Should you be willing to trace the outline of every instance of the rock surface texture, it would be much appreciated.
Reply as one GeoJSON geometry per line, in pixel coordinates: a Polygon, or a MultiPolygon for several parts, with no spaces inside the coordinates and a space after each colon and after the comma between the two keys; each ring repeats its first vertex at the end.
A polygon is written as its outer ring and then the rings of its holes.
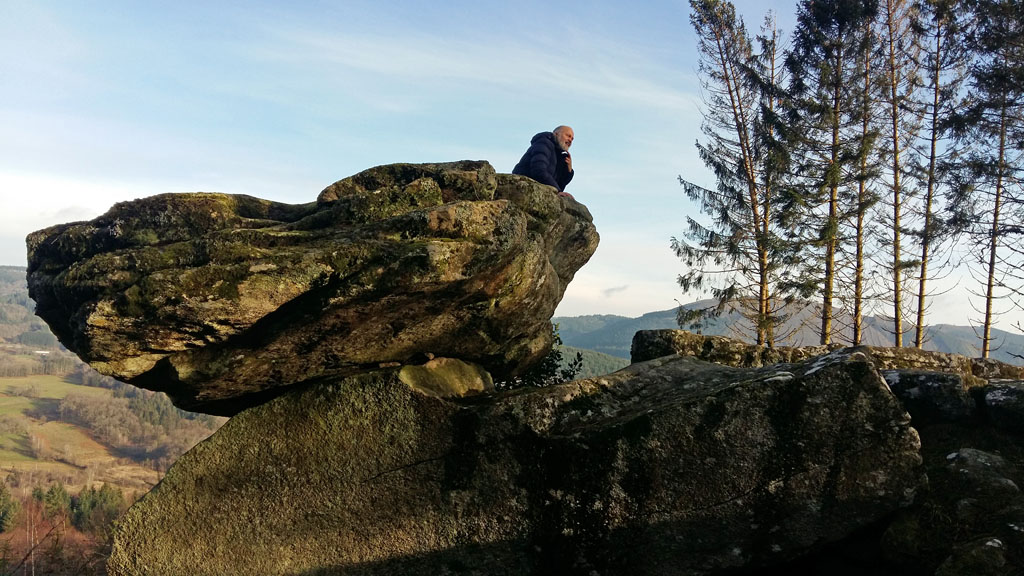
{"type": "Polygon", "coordinates": [[[769,348],[750,344],[722,336],[706,336],[683,330],[660,329],[638,331],[634,336],[631,347],[631,361],[635,363],[676,354],[734,367],[759,367],[785,362],[794,362],[829,353],[842,347],[838,345],[797,347],[779,347],[769,348]]]}
{"type": "MultiPolygon", "coordinates": [[[[870,355],[891,389],[914,419],[915,425],[981,421],[996,428],[1019,433],[1024,431],[1024,368],[988,359],[971,359],[960,355],[926,351],[910,348],[860,346],[855,349],[870,355]]],[[[840,349],[839,345],[804,347],[785,347],[767,348],[719,336],[705,336],[682,330],[640,330],[634,335],[631,354],[633,362],[670,355],[680,355],[734,367],[755,367],[793,361],[840,349]]]]}
{"type": "Polygon", "coordinates": [[[147,389],[165,391],[181,408],[228,416],[277,395],[287,386],[363,372],[383,364],[414,362],[434,354],[480,363],[498,379],[514,375],[546,354],[551,344],[550,318],[570,279],[595,251],[599,239],[587,208],[525,177],[497,174],[487,162],[464,161],[444,164],[397,164],[373,168],[329,186],[313,204],[286,205],[246,196],[218,194],[167,194],[119,204],[95,220],[52,227],[29,235],[29,288],[40,315],[63,343],[101,372],[147,389]]]}
{"type": "Polygon", "coordinates": [[[461,384],[441,385],[445,378],[461,379],[456,370],[440,369],[425,380],[408,367],[357,375],[286,394],[240,414],[176,463],[161,483],[120,520],[108,569],[111,575],[172,574],[475,574],[479,575],[590,574],[698,575],[776,564],[873,523],[912,501],[921,481],[918,435],[867,354],[857,351],[767,368],[736,369],[676,356],[638,364],[603,378],[459,400],[439,398],[428,390],[462,390],[461,384]],[[424,394],[415,382],[431,381],[424,394]]]}
{"type": "MultiPolygon", "coordinates": [[[[891,389],[910,414],[923,443],[921,453],[929,483],[911,506],[856,537],[768,573],[773,574],[864,574],[926,576],[1021,576],[1024,572],[1024,497],[1019,489],[1024,479],[1024,368],[990,360],[904,348],[859,347],[842,351],[845,355],[857,351],[870,355],[891,389]]],[[[800,349],[769,350],[724,338],[703,336],[679,330],[638,331],[633,340],[633,358],[665,353],[699,357],[725,365],[744,366],[765,364],[773,358],[803,355],[800,349]]]]}
{"type": "Polygon", "coordinates": [[[1020,576],[1024,560],[1024,441],[1024,370],[950,355],[880,348],[765,348],[677,331],[639,332],[633,344],[634,365],[607,376],[545,387],[496,392],[494,381],[516,377],[543,357],[552,345],[550,318],[570,279],[595,251],[598,239],[587,208],[525,177],[497,174],[486,161],[463,163],[380,166],[335,183],[310,204],[288,205],[224,194],[168,194],[117,205],[94,221],[58,226],[29,235],[29,288],[38,310],[64,344],[105,374],[170,395],[180,407],[235,417],[175,463],[161,482],[117,523],[108,570],[111,575],[253,575],[706,576],[744,573],[966,575],[1020,576]],[[853,570],[832,560],[854,557],[853,570]],[[870,540],[877,555],[856,547],[870,540]],[[876,555],[886,563],[856,564],[876,555]]]}

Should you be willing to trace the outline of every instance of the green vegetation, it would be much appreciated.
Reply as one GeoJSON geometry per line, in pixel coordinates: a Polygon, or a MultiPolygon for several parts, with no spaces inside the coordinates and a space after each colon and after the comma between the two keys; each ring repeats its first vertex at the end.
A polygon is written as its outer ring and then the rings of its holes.
{"type": "Polygon", "coordinates": [[[61,481],[51,485],[38,499],[43,503],[44,509],[44,514],[47,519],[51,520],[62,517],[66,517],[72,509],[72,499],[61,481]]]}
{"type": "Polygon", "coordinates": [[[570,359],[579,358],[582,364],[576,378],[589,378],[602,376],[619,370],[631,364],[627,359],[586,349],[563,345],[559,348],[563,355],[560,369],[566,369],[570,368],[570,359]]]}
{"type": "Polygon", "coordinates": [[[78,496],[73,499],[70,504],[72,524],[81,531],[98,537],[108,537],[114,520],[127,509],[127,503],[121,490],[105,483],[98,489],[92,487],[82,490],[78,496]]]}
{"type": "Polygon", "coordinates": [[[105,574],[105,558],[109,555],[112,522],[124,512],[129,503],[122,490],[108,484],[84,487],[73,497],[62,482],[26,485],[26,477],[12,473],[5,482],[0,482],[0,574],[60,574],[89,576],[105,574]]]}
{"type": "Polygon", "coordinates": [[[0,532],[9,532],[14,526],[22,506],[19,501],[13,497],[10,491],[4,483],[0,483],[0,532]]]}
{"type": "Polygon", "coordinates": [[[866,343],[870,314],[886,323],[887,345],[903,347],[905,334],[914,333],[914,347],[925,347],[927,314],[936,283],[954,268],[969,272],[982,358],[996,352],[993,324],[1002,312],[1024,309],[1024,192],[1024,91],[1019,80],[1024,74],[1024,9],[1018,0],[798,0],[792,34],[782,37],[769,11],[759,34],[753,37],[729,0],[690,0],[692,26],[696,35],[704,119],[697,147],[702,160],[715,176],[715,186],[705,188],[680,178],[685,194],[699,204],[706,218],[686,218],[682,236],[671,243],[685,267],[678,281],[684,292],[711,295],[715,303],[703,309],[680,308],[680,325],[733,310],[742,315],[754,342],[771,346],[789,337],[779,331],[810,306],[815,309],[818,343],[866,343]]]}
{"type": "Polygon", "coordinates": [[[526,387],[536,387],[552,385],[575,380],[583,369],[583,356],[578,353],[572,358],[565,358],[562,352],[563,348],[557,325],[553,325],[553,345],[551,350],[540,363],[521,375],[509,380],[496,382],[495,387],[500,390],[505,390],[526,387]]]}

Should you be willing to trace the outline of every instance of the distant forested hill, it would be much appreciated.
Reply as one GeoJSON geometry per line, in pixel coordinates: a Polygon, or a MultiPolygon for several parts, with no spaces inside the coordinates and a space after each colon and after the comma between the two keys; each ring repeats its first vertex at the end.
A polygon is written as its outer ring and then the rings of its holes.
{"type": "MultiPolygon", "coordinates": [[[[183,452],[218,428],[226,420],[178,410],[164,394],[139,389],[101,375],[61,346],[46,324],[34,314],[34,302],[29,298],[24,267],[0,266],[0,399],[9,407],[28,398],[32,408],[24,414],[0,411],[0,471],[13,456],[4,454],[4,419],[18,418],[18,430],[32,431],[40,422],[54,421],[81,430],[121,458],[128,458],[156,469],[164,469],[183,452]]],[[[45,454],[49,460],[68,460],[57,447],[45,454]]]]}
{"type": "Polygon", "coordinates": [[[562,366],[576,358],[578,352],[582,358],[582,368],[575,378],[579,379],[600,376],[617,371],[629,365],[629,359],[598,352],[593,350],[562,345],[561,349],[563,356],[562,366]]]}
{"type": "Polygon", "coordinates": [[[670,328],[678,328],[676,321],[676,310],[649,313],[637,318],[611,315],[596,315],[573,317],[556,317],[551,320],[557,325],[560,336],[565,345],[592,350],[613,356],[629,359],[631,342],[634,334],[639,330],[648,330],[670,328]]]}
{"type": "MultiPolygon", "coordinates": [[[[552,322],[557,324],[560,337],[566,346],[588,349],[628,359],[633,335],[639,330],[674,329],[679,327],[676,321],[676,309],[648,313],[636,318],[610,315],[593,315],[574,317],[554,317],[552,322]]],[[[972,327],[941,324],[926,328],[926,349],[975,357],[980,354],[980,338],[972,327]]],[[[1007,363],[1024,365],[1024,334],[993,330],[994,343],[991,357],[1007,363]]],[[[788,341],[778,343],[785,345],[809,345],[817,343],[817,337],[806,318],[815,312],[809,307],[804,313],[795,315],[791,322],[791,335],[788,341]]],[[[721,335],[752,341],[740,328],[740,316],[736,313],[727,313],[702,329],[702,334],[721,335]]],[[[892,339],[888,322],[874,317],[866,317],[863,324],[865,344],[877,346],[891,345],[892,339]]],[[[840,331],[836,341],[841,342],[849,338],[849,328],[840,331]]],[[[837,313],[837,325],[849,324],[847,317],[837,313]]],[[[710,302],[698,302],[687,306],[707,306],[710,302]]]]}
{"type": "Polygon", "coordinates": [[[50,332],[44,322],[34,315],[34,304],[28,296],[24,267],[0,266],[0,342],[12,344],[21,344],[32,348],[46,350],[56,350],[60,348],[58,341],[50,332]]]}

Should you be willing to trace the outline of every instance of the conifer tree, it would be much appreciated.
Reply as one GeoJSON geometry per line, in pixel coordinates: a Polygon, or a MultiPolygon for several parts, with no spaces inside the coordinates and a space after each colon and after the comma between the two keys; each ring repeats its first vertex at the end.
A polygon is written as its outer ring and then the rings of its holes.
{"type": "Polygon", "coordinates": [[[880,43],[879,52],[881,89],[879,96],[884,105],[880,109],[885,125],[885,137],[881,140],[880,152],[886,175],[887,200],[886,229],[883,245],[887,247],[890,259],[886,266],[891,282],[888,290],[892,313],[894,346],[903,347],[906,280],[910,271],[918,265],[916,259],[904,257],[904,233],[906,229],[906,216],[904,208],[911,195],[911,187],[907,186],[907,151],[918,130],[918,118],[912,114],[917,83],[917,45],[913,42],[911,24],[912,7],[909,0],[881,0],[878,26],[880,43]]]}
{"type": "MultiPolygon", "coordinates": [[[[862,44],[863,53],[857,62],[859,81],[855,92],[850,92],[854,96],[851,116],[860,122],[857,157],[859,163],[855,169],[856,192],[851,209],[850,217],[852,232],[853,252],[849,267],[853,273],[849,283],[853,286],[852,297],[852,345],[860,345],[863,338],[863,319],[868,298],[865,263],[868,259],[868,242],[873,230],[870,226],[869,214],[879,201],[879,195],[874,188],[879,175],[877,164],[873,160],[878,133],[876,116],[880,101],[878,97],[879,83],[872,56],[875,48],[875,38],[871,19],[863,21],[865,40],[862,44]]],[[[842,273],[842,268],[837,266],[837,273],[842,273]]]]}
{"type": "Polygon", "coordinates": [[[868,152],[862,113],[857,104],[867,52],[871,39],[869,24],[878,11],[875,0],[802,0],[798,6],[798,22],[793,38],[793,47],[785,62],[791,81],[789,122],[797,128],[789,132],[791,149],[796,167],[794,180],[789,188],[784,211],[786,223],[806,248],[803,275],[793,286],[801,295],[822,294],[820,343],[831,343],[833,332],[833,313],[842,222],[857,211],[856,182],[862,176],[862,155],[868,152]]]}
{"type": "Polygon", "coordinates": [[[707,141],[696,143],[700,156],[715,175],[717,184],[713,190],[679,178],[686,194],[701,205],[702,211],[713,220],[709,227],[688,216],[685,239],[672,238],[672,247],[688,268],[678,281],[685,292],[707,290],[717,299],[715,307],[692,312],[680,310],[680,326],[722,311],[735,303],[753,325],[757,343],[772,346],[781,320],[777,287],[785,265],[788,247],[780,238],[774,213],[779,175],[787,159],[783,149],[779,147],[777,129],[779,86],[781,76],[779,35],[773,16],[769,15],[758,39],[760,51],[756,51],[743,23],[728,0],[691,0],[691,23],[697,35],[701,77],[705,99],[704,120],[701,127],[707,141]]]}
{"type": "Polygon", "coordinates": [[[992,345],[991,329],[999,312],[996,308],[998,299],[1005,296],[1007,273],[1022,264],[1013,259],[1015,252],[1008,250],[1004,239],[1018,222],[1006,217],[1019,217],[1019,208],[1024,197],[1021,186],[1024,169],[1024,7],[1019,0],[974,0],[976,24],[968,40],[974,56],[970,72],[971,99],[956,121],[961,141],[971,144],[968,184],[959,190],[955,200],[953,221],[972,238],[976,266],[973,270],[984,287],[981,331],[982,357],[989,357],[992,345]]]}
{"type": "Polygon", "coordinates": [[[62,482],[57,482],[49,487],[42,497],[42,501],[44,505],[44,515],[51,521],[56,518],[62,519],[70,513],[71,497],[64,486],[62,482]]]}
{"type": "Polygon", "coordinates": [[[21,508],[20,501],[15,498],[5,483],[0,482],[0,532],[7,532],[13,529],[18,518],[21,508]]]}
{"type": "Polygon", "coordinates": [[[960,107],[962,85],[966,77],[970,54],[965,41],[970,19],[964,0],[918,0],[914,7],[912,23],[913,39],[916,46],[912,53],[917,57],[920,102],[915,107],[922,126],[913,151],[913,172],[922,192],[917,212],[921,224],[913,233],[919,246],[918,275],[915,293],[916,307],[914,346],[920,349],[924,344],[930,282],[944,267],[942,257],[944,247],[948,249],[950,236],[944,224],[940,202],[950,183],[949,175],[957,160],[958,148],[953,140],[951,120],[960,107]]]}

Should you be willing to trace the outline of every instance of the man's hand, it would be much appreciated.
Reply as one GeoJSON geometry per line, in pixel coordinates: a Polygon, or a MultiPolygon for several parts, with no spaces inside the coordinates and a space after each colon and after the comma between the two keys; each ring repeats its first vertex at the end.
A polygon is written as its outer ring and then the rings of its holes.
{"type": "Polygon", "coordinates": [[[569,172],[572,172],[573,170],[572,164],[572,160],[570,155],[566,154],[565,157],[565,161],[569,172]]]}

